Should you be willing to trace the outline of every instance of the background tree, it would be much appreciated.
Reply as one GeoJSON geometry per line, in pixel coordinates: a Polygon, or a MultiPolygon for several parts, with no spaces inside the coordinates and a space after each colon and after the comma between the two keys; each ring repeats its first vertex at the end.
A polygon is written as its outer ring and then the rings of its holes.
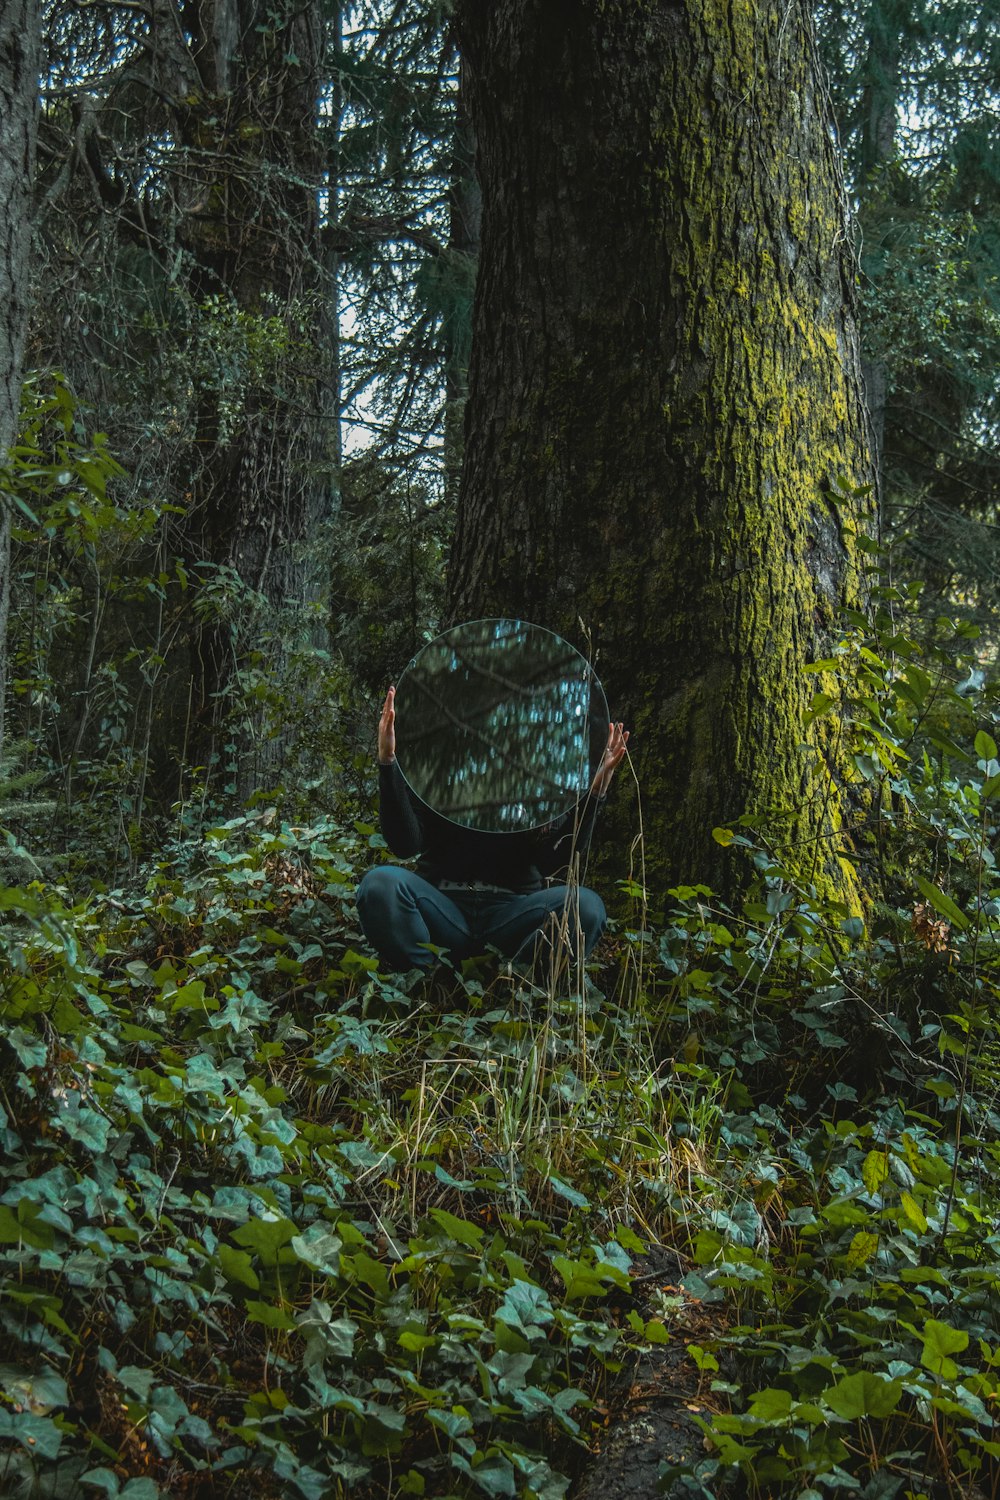
{"type": "Polygon", "coordinates": [[[804,755],[812,687],[801,668],[822,652],[852,583],[850,534],[861,516],[833,487],[868,479],[868,467],[845,204],[806,7],[716,10],[699,5],[505,1],[485,7],[468,0],[457,10],[484,201],[465,459],[450,580],[452,614],[523,613],[578,639],[587,630],[616,712],[631,722],[646,804],[646,854],[660,880],[728,878],[712,829],[746,814],[777,813],[800,865],[838,873],[829,849],[841,811],[837,784],[822,762],[804,755]]]}
{"type": "MultiPolygon", "coordinates": [[[[15,437],[20,406],[21,370],[26,329],[30,255],[30,198],[33,179],[38,78],[38,12],[35,0],[13,0],[0,14],[0,245],[0,417],[0,462],[15,437]]],[[[7,628],[10,588],[10,516],[8,497],[0,494],[0,754],[3,750],[7,669],[7,628]]]]}
{"type": "Polygon", "coordinates": [[[936,7],[919,0],[865,0],[861,5],[817,7],[818,23],[838,121],[847,180],[855,197],[861,233],[862,319],[870,401],[880,452],[884,520],[897,546],[897,562],[931,584],[934,612],[950,598],[990,629],[1000,581],[1000,558],[994,522],[1000,485],[1000,393],[996,373],[1000,360],[1000,139],[997,134],[997,97],[1000,80],[1000,8],[994,2],[936,7]]]}
{"type": "Polygon", "coordinates": [[[456,60],[445,17],[413,3],[241,12],[204,2],[179,26],[173,5],[100,7],[55,0],[47,8],[40,177],[40,259],[30,364],[65,369],[89,425],[107,431],[132,480],[113,485],[117,508],[157,522],[125,558],[102,548],[89,566],[48,527],[48,546],[19,551],[15,646],[22,660],[19,715],[51,763],[95,766],[106,758],[111,730],[134,785],[116,801],[134,810],[154,788],[163,807],[178,795],[177,761],[209,763],[214,746],[238,762],[239,779],[211,777],[212,791],[274,783],[278,743],[297,741],[297,785],[344,759],[339,716],[343,673],[336,658],[369,656],[380,678],[422,629],[443,539],[441,460],[445,375],[457,391],[471,286],[470,257],[451,248],[449,192],[455,179],[451,100],[456,60]],[[393,636],[375,617],[375,598],[405,570],[408,618],[393,636]]]}

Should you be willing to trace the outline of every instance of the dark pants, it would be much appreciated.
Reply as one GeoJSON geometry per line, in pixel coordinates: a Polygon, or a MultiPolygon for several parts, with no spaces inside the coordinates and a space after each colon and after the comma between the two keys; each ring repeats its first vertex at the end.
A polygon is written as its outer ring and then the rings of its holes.
{"type": "Polygon", "coordinates": [[[435,959],[427,944],[442,948],[456,961],[484,952],[487,946],[497,947],[505,956],[531,962],[547,942],[576,958],[588,956],[604,930],[607,915],[601,897],[587,887],[551,886],[525,895],[464,889],[443,891],[409,869],[385,864],[368,871],[358,889],[357,902],[363,930],[380,958],[392,969],[430,968],[435,959]]]}

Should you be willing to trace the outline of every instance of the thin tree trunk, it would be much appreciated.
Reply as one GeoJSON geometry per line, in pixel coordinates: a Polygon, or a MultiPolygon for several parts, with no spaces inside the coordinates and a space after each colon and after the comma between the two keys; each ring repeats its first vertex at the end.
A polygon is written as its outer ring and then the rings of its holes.
{"type": "Polygon", "coordinates": [[[449,253],[455,297],[445,325],[445,393],[444,448],[445,498],[448,505],[456,505],[461,473],[465,408],[468,392],[468,367],[470,343],[469,305],[463,293],[474,285],[480,242],[482,211],[482,196],[475,170],[475,137],[465,100],[466,89],[460,69],[456,104],[448,199],[449,209],[449,253]]]}
{"type": "MultiPolygon", "coordinates": [[[[706,880],[726,890],[737,877],[711,830],[746,815],[771,816],[798,867],[840,890],[853,888],[849,871],[832,851],[844,813],[833,740],[807,727],[814,681],[802,667],[825,650],[842,604],[856,586],[850,536],[864,509],[834,490],[870,478],[844,201],[806,5],[714,6],[674,0],[459,0],[458,15],[484,202],[463,476],[450,574],[451,618],[494,612],[530,617],[593,649],[616,716],[629,722],[643,799],[647,863],[660,889],[678,880],[706,880]]],[[[621,868],[634,820],[609,818],[621,868]]]]}
{"type": "MultiPolygon", "coordinates": [[[[34,169],[39,56],[39,22],[37,0],[5,0],[0,10],[0,458],[4,458],[17,432],[27,314],[27,300],[30,254],[30,206],[34,169]]],[[[10,512],[5,498],[0,495],[0,755],[3,749],[7,671],[7,626],[10,598],[10,512]]]]}

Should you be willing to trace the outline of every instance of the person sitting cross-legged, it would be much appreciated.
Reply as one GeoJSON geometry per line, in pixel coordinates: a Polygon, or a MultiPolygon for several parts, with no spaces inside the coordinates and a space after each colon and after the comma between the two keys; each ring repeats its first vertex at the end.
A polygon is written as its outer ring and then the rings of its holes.
{"type": "Polygon", "coordinates": [[[363,931],[382,962],[392,970],[429,969],[434,962],[434,948],[446,950],[453,962],[484,953],[489,945],[519,963],[536,963],[545,950],[578,961],[588,956],[604,930],[607,916],[602,898],[590,888],[572,883],[546,883],[577,865],[589,846],[600,806],[626,751],[629,734],[620,723],[611,723],[602,762],[581,804],[542,829],[498,836],[458,825],[435,813],[412,796],[396,762],[394,687],[390,687],[379,720],[380,829],[391,852],[401,859],[419,857],[416,870],[387,864],[369,869],[358,887],[357,903],[363,931]]]}

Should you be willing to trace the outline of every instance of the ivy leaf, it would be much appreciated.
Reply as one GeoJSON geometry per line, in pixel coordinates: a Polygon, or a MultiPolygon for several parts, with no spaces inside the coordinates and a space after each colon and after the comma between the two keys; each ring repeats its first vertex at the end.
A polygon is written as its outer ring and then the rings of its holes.
{"type": "Polygon", "coordinates": [[[544,1289],[532,1283],[517,1279],[507,1290],[504,1301],[496,1312],[497,1320],[517,1329],[528,1338],[545,1336],[543,1325],[553,1322],[553,1313],[550,1298],[544,1289]]]}
{"type": "Polygon", "coordinates": [[[452,1465],[465,1474],[481,1489],[489,1496],[500,1497],[514,1497],[516,1493],[516,1484],[513,1466],[506,1457],[499,1455],[486,1459],[475,1468],[459,1454],[452,1453],[452,1465]]]}
{"type": "Polygon", "coordinates": [[[47,1046],[42,1039],[19,1026],[6,1031],[5,1039],[15,1051],[23,1068],[28,1069],[44,1066],[48,1055],[47,1046]]]}
{"type": "Polygon", "coordinates": [[[581,1208],[590,1208],[589,1200],[579,1191],[554,1175],[550,1173],[546,1180],[548,1185],[560,1196],[570,1202],[573,1206],[581,1208]]]}
{"type": "Polygon", "coordinates": [[[395,1455],[401,1451],[403,1435],[407,1432],[405,1414],[390,1407],[369,1406],[362,1431],[361,1450],[365,1456],[395,1455]]]}
{"type": "Polygon", "coordinates": [[[949,1325],[933,1318],[924,1322],[921,1362],[925,1368],[945,1379],[954,1379],[958,1373],[958,1365],[948,1356],[965,1350],[969,1343],[968,1331],[953,1328],[949,1325]]]}
{"type": "Polygon", "coordinates": [[[0,1439],[12,1439],[19,1442],[30,1454],[47,1459],[54,1459],[58,1457],[63,1434],[50,1418],[26,1412],[16,1413],[0,1407],[0,1439]]]}
{"type": "Polygon", "coordinates": [[[309,1226],[304,1234],[293,1237],[291,1241],[291,1247],[298,1259],[313,1269],[327,1276],[335,1276],[339,1274],[339,1254],[343,1243],[342,1239],[320,1221],[309,1226]]]}
{"type": "Polygon", "coordinates": [[[110,1120],[93,1110],[85,1107],[65,1110],[58,1116],[58,1123],[65,1133],[72,1139],[91,1150],[96,1155],[101,1155],[106,1151],[111,1127],[110,1120]]]}
{"type": "Polygon", "coordinates": [[[428,1215],[455,1241],[475,1249],[479,1249],[484,1233],[482,1228],[439,1208],[431,1208],[428,1215]]]}
{"type": "Polygon", "coordinates": [[[112,1471],[102,1466],[88,1471],[80,1476],[80,1484],[89,1485],[102,1490],[110,1497],[117,1497],[121,1491],[118,1476],[112,1471]]]}
{"type": "Polygon", "coordinates": [[[585,1261],[573,1260],[563,1256],[555,1256],[552,1262],[553,1268],[561,1278],[565,1286],[565,1301],[570,1302],[590,1297],[602,1297],[607,1295],[607,1288],[602,1281],[596,1269],[585,1261]]]}
{"type": "Polygon", "coordinates": [[[299,1329],[309,1338],[319,1338],[324,1355],[350,1360],[353,1356],[354,1340],[359,1326],[349,1317],[334,1318],[331,1307],[328,1303],[314,1299],[307,1311],[300,1314],[298,1320],[299,1329]]]}
{"type": "Polygon", "coordinates": [[[232,1237],[238,1244],[252,1250],[264,1264],[276,1265],[279,1250],[297,1235],[297,1226],[288,1218],[264,1219],[259,1218],[250,1220],[235,1231],[232,1237]]]}
{"type": "Polygon", "coordinates": [[[7,1204],[0,1204],[0,1244],[17,1244],[22,1242],[35,1248],[47,1248],[52,1246],[54,1238],[53,1228],[40,1218],[41,1210],[38,1204],[27,1198],[22,1198],[18,1204],[16,1215],[7,1204]]]}
{"type": "Polygon", "coordinates": [[[262,1302],[258,1300],[248,1300],[246,1304],[248,1320],[259,1323],[266,1327],[282,1330],[293,1330],[297,1326],[294,1318],[282,1307],[262,1302]]]}
{"type": "Polygon", "coordinates": [[[821,1394],[826,1405],[844,1420],[851,1421],[864,1417],[886,1417],[896,1409],[902,1396],[903,1386],[900,1380],[884,1380],[876,1373],[869,1371],[861,1371],[843,1378],[821,1394]]]}
{"type": "Polygon", "coordinates": [[[252,1258],[247,1251],[236,1249],[228,1245],[220,1243],[216,1251],[216,1256],[227,1281],[239,1282],[252,1290],[258,1290],[260,1286],[259,1278],[253,1269],[252,1258]]]}
{"type": "Polygon", "coordinates": [[[422,1334],[413,1330],[404,1330],[399,1335],[397,1341],[399,1346],[412,1353],[420,1353],[430,1347],[434,1347],[439,1341],[436,1335],[422,1334]]]}

